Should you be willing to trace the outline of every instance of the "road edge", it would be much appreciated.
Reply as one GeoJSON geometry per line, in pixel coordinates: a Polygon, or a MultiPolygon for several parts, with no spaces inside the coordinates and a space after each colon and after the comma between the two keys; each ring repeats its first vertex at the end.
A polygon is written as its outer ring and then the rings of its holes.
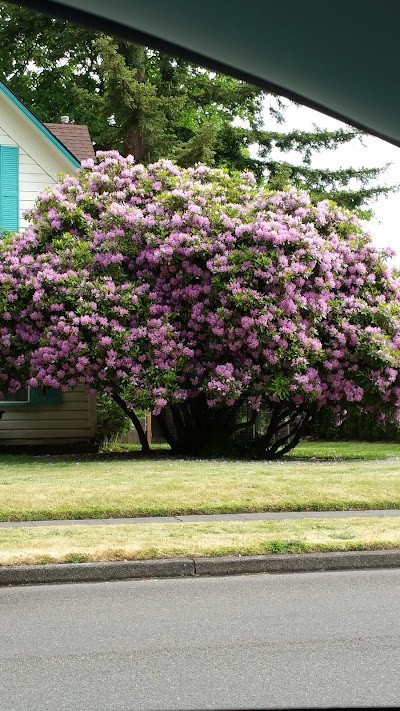
{"type": "Polygon", "coordinates": [[[109,582],[119,580],[216,576],[265,573],[274,574],[352,570],[400,568],[400,549],[387,550],[332,552],[246,556],[225,556],[210,558],[184,558],[103,562],[0,566],[0,586],[7,586],[87,582],[109,582]]]}

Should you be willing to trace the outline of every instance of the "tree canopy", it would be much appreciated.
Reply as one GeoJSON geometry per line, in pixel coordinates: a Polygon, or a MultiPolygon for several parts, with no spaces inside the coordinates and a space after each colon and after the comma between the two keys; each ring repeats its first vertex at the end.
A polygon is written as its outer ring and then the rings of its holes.
{"type": "Polygon", "coordinates": [[[6,236],[0,248],[0,390],[13,391],[24,385],[69,389],[79,382],[91,390],[110,393],[138,426],[135,409],[152,408],[173,450],[188,453],[244,451],[256,456],[280,456],[295,445],[319,408],[327,405],[341,419],[349,401],[388,417],[397,417],[400,403],[399,279],[385,266],[385,253],[379,253],[353,214],[326,200],[313,204],[306,192],[291,188],[281,192],[258,186],[253,173],[232,173],[202,165],[184,169],[165,159],[145,167],[112,151],[85,162],[77,176],[67,176],[59,184],[42,192],[30,217],[32,226],[22,234],[6,236]]]}
{"type": "MultiPolygon", "coordinates": [[[[258,181],[266,175],[272,187],[281,188],[289,184],[307,190],[314,201],[329,198],[348,208],[368,214],[368,201],[389,189],[375,184],[383,170],[370,168],[329,170],[312,168],[310,162],[313,154],[323,149],[334,149],[360,135],[352,129],[277,132],[264,127],[265,94],[256,87],[220,74],[216,74],[167,55],[76,26],[67,21],[55,20],[9,3],[0,2],[0,77],[42,121],[58,122],[61,115],[69,115],[72,121],[88,125],[97,150],[115,149],[124,155],[133,154],[138,162],[146,164],[162,158],[174,159],[183,168],[199,162],[231,170],[254,171],[258,181]],[[284,157],[293,148],[302,154],[302,165],[291,165],[284,157]],[[273,159],[273,149],[281,151],[282,160],[273,159]]],[[[271,113],[282,120],[282,103],[278,97],[271,97],[271,113]]]]}

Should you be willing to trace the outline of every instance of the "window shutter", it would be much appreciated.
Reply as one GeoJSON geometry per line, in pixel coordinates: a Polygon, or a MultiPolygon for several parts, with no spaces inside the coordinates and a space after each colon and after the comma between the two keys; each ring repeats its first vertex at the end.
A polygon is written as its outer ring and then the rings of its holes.
{"type": "Polygon", "coordinates": [[[61,403],[62,399],[62,392],[58,389],[50,388],[46,388],[40,391],[30,387],[29,400],[29,404],[40,405],[44,404],[49,405],[56,405],[61,403]]]}
{"type": "Polygon", "coordinates": [[[0,146],[0,230],[18,231],[19,227],[19,149],[15,146],[0,146]]]}

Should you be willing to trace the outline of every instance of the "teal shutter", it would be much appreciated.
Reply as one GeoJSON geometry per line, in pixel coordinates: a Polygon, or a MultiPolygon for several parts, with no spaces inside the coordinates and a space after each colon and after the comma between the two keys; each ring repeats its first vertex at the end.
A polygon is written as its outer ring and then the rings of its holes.
{"type": "Polygon", "coordinates": [[[0,146],[0,230],[18,231],[19,227],[19,151],[18,147],[12,146],[0,146]]]}
{"type": "Polygon", "coordinates": [[[40,405],[44,404],[49,405],[56,405],[61,403],[62,397],[62,392],[58,389],[50,388],[46,388],[41,391],[37,390],[33,388],[30,388],[29,395],[29,404],[40,405]]]}

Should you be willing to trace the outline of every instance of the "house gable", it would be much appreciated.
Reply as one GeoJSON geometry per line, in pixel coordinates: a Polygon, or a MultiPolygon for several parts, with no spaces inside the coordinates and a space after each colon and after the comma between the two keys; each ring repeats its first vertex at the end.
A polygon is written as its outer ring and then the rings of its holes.
{"type": "MultiPolygon", "coordinates": [[[[0,81],[0,95],[1,105],[5,104],[5,114],[1,113],[1,124],[6,124],[1,127],[20,145],[21,133],[21,128],[28,138],[36,134],[36,142],[42,146],[44,141],[48,153],[50,145],[60,162],[62,157],[62,165],[66,167],[65,172],[69,172],[72,168],[78,168],[80,164],[79,161],[47,127],[45,124],[41,123],[27,107],[0,81]],[[14,126],[7,121],[7,117],[17,119],[17,124],[14,126]],[[40,137],[41,141],[37,141],[40,137]]],[[[29,146],[32,142],[32,137],[29,143],[29,146]]]]}
{"type": "Polygon", "coordinates": [[[32,208],[39,193],[56,182],[60,173],[75,173],[80,164],[76,157],[42,124],[31,113],[0,81],[0,162],[1,173],[0,182],[0,226],[4,229],[16,230],[27,227],[28,223],[23,217],[24,211],[32,208]],[[4,156],[10,161],[10,157],[18,155],[18,166],[17,179],[12,178],[9,168],[4,161],[4,156]],[[19,204],[17,214],[9,212],[15,204],[19,204]],[[8,208],[8,215],[4,213],[8,208]]]}

